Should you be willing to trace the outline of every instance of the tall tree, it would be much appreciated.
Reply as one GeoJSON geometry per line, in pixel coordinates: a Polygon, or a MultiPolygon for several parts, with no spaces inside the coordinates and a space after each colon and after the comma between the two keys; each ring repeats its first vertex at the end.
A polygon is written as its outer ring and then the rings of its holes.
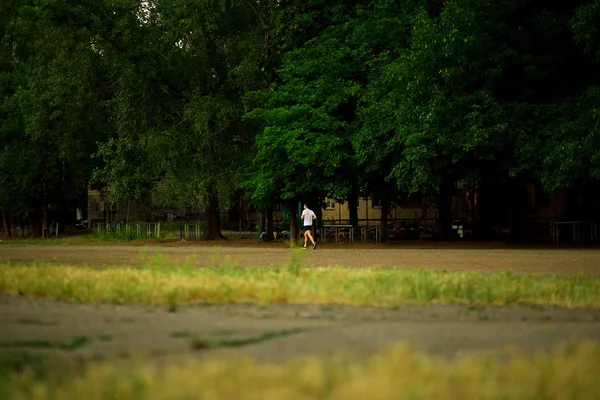
{"type": "Polygon", "coordinates": [[[576,9],[569,23],[573,33],[571,49],[565,62],[571,68],[560,71],[563,78],[570,75],[569,87],[564,89],[565,97],[552,111],[554,117],[544,131],[546,139],[542,144],[544,151],[534,155],[535,149],[531,149],[527,155],[536,159],[542,158],[539,179],[548,190],[600,181],[600,119],[598,115],[600,104],[600,79],[597,72],[600,67],[600,37],[598,33],[598,27],[600,23],[600,1],[587,1],[576,9]]]}
{"type": "Polygon", "coordinates": [[[3,20],[3,60],[2,71],[7,84],[3,91],[3,117],[1,132],[5,146],[0,157],[3,171],[2,202],[13,204],[8,206],[14,211],[28,213],[37,236],[47,228],[49,206],[64,211],[64,202],[82,192],[89,170],[85,155],[90,139],[90,131],[95,115],[97,71],[95,67],[96,55],[90,45],[91,39],[87,31],[65,26],[67,5],[61,1],[51,1],[35,7],[26,2],[7,2],[9,20],[3,20]]]}
{"type": "Polygon", "coordinates": [[[565,55],[575,55],[565,24],[574,6],[533,0],[525,2],[502,1],[491,4],[476,0],[464,0],[447,3],[437,13],[424,8],[416,18],[408,48],[381,68],[379,77],[373,80],[372,114],[382,120],[370,122],[382,136],[383,152],[379,157],[394,164],[391,173],[401,189],[411,192],[437,192],[444,236],[450,235],[450,206],[453,184],[459,180],[482,182],[507,182],[510,187],[531,179],[539,162],[524,154],[540,153],[544,139],[542,133],[548,123],[551,112],[559,106],[582,66],[566,61],[565,55]],[[564,77],[559,84],[553,82],[558,73],[569,71],[574,75],[564,77]]]}

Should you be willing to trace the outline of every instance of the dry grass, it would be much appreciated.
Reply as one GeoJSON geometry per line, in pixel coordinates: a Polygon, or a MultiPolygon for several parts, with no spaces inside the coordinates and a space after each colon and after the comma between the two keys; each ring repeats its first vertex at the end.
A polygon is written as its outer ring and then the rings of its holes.
{"type": "Polygon", "coordinates": [[[69,301],[99,303],[163,304],[175,309],[179,304],[202,303],[271,303],[324,304],[328,303],[392,307],[408,303],[442,303],[492,305],[511,305],[520,304],[569,307],[600,308],[600,276],[572,275],[564,276],[511,273],[449,272],[420,269],[396,269],[382,268],[348,269],[339,267],[323,268],[303,268],[299,259],[294,259],[289,266],[278,268],[238,268],[227,264],[209,268],[173,267],[166,264],[165,258],[158,257],[150,261],[145,268],[137,269],[94,269],[56,265],[27,266],[23,265],[0,264],[0,292],[69,301]]]}
{"type": "Polygon", "coordinates": [[[506,351],[501,355],[462,355],[451,361],[416,353],[405,346],[400,346],[373,356],[366,363],[340,358],[329,360],[312,358],[294,361],[282,366],[258,364],[251,361],[197,361],[173,362],[158,366],[153,363],[122,364],[118,365],[105,363],[90,365],[82,372],[65,374],[64,369],[48,371],[41,377],[32,372],[10,373],[0,378],[0,397],[8,399],[85,399],[90,400],[113,399],[128,400],[165,399],[337,399],[383,400],[388,399],[495,399],[600,399],[600,386],[594,372],[600,370],[600,347],[596,344],[582,343],[577,345],[560,347],[549,354],[523,356],[514,351],[506,351]]]}

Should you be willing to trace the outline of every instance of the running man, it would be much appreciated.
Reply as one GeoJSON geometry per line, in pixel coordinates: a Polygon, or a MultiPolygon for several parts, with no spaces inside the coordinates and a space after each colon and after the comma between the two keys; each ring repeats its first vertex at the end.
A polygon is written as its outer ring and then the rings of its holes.
{"type": "Polygon", "coordinates": [[[301,217],[304,221],[302,230],[301,231],[304,236],[304,244],[302,249],[307,249],[307,244],[308,238],[310,238],[313,246],[313,250],[315,250],[317,245],[316,241],[312,235],[311,230],[313,223],[313,219],[316,219],[316,216],[314,212],[308,208],[308,206],[304,203],[304,209],[301,215],[301,217]]]}

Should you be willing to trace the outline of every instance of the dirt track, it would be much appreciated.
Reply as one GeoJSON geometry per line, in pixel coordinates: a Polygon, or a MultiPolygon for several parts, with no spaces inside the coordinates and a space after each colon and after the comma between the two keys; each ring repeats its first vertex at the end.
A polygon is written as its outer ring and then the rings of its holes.
{"type": "MultiPolygon", "coordinates": [[[[497,244],[487,246],[459,245],[441,247],[429,244],[411,246],[370,248],[359,246],[336,247],[332,245],[320,245],[316,251],[308,250],[303,252],[306,265],[313,266],[327,266],[340,265],[350,267],[384,266],[389,267],[421,267],[452,270],[469,270],[496,271],[510,269],[520,272],[547,273],[585,273],[596,274],[600,273],[600,249],[537,249],[508,248],[497,244]]],[[[241,266],[276,266],[289,263],[291,256],[290,249],[283,244],[275,244],[260,246],[230,246],[217,248],[202,245],[156,246],[113,245],[109,246],[91,245],[28,245],[4,244],[0,247],[0,259],[7,259],[15,262],[50,261],[73,265],[116,266],[129,265],[134,266],[140,264],[143,256],[150,257],[159,253],[170,258],[170,262],[183,262],[188,256],[194,260],[191,264],[204,265],[222,262],[227,258],[241,266]]]]}

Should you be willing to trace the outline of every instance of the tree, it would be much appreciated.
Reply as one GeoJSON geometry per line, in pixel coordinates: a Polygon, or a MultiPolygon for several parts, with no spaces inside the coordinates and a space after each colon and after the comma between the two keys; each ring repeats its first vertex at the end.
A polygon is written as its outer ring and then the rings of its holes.
{"type": "Polygon", "coordinates": [[[533,179],[540,158],[525,156],[541,152],[544,140],[543,131],[548,125],[550,113],[561,105],[569,87],[581,66],[565,60],[574,53],[565,24],[574,6],[537,1],[519,2],[507,0],[492,4],[475,0],[448,2],[435,14],[424,8],[415,19],[409,46],[381,67],[379,78],[372,81],[371,107],[366,107],[365,113],[375,116],[368,119],[384,150],[378,157],[392,164],[391,174],[402,191],[431,193],[437,192],[444,237],[450,237],[451,213],[450,204],[454,183],[459,180],[494,184],[506,182],[510,190],[521,182],[533,179]],[[574,73],[555,84],[555,79],[559,71],[574,73]]]}
{"type": "Polygon", "coordinates": [[[49,206],[64,212],[64,202],[80,193],[89,171],[84,152],[93,136],[94,108],[97,92],[95,85],[97,77],[95,54],[89,45],[91,37],[82,29],[71,30],[64,24],[66,6],[60,1],[52,1],[33,8],[26,2],[7,2],[9,19],[2,20],[2,50],[3,54],[2,75],[7,84],[3,89],[2,126],[0,130],[5,145],[0,156],[3,183],[0,196],[5,211],[28,214],[36,234],[40,235],[47,229],[49,206]]]}
{"type": "Polygon", "coordinates": [[[396,127],[395,114],[397,106],[390,98],[386,79],[381,76],[387,66],[398,59],[408,47],[415,16],[423,2],[392,2],[381,1],[373,2],[371,7],[358,10],[356,18],[356,25],[351,34],[351,41],[361,47],[363,56],[361,62],[367,76],[361,85],[364,89],[358,102],[356,128],[351,142],[356,156],[357,170],[364,186],[363,191],[367,194],[376,193],[381,200],[381,215],[380,226],[381,232],[386,232],[389,209],[395,204],[399,191],[396,179],[391,176],[392,169],[400,160],[402,154],[393,147],[392,136],[396,127]]]}
{"type": "MultiPolygon", "coordinates": [[[[306,201],[316,203],[326,195],[340,200],[345,198],[349,201],[352,223],[356,225],[358,218],[356,207],[361,183],[361,175],[357,170],[352,140],[357,114],[357,104],[367,77],[367,72],[373,48],[381,45],[382,36],[372,35],[378,40],[370,40],[368,28],[360,21],[370,13],[360,2],[350,4],[338,2],[326,4],[309,3],[297,17],[296,21],[309,21],[314,25],[311,31],[313,37],[285,54],[282,66],[278,71],[279,81],[269,92],[259,91],[248,95],[249,103],[255,108],[246,116],[262,121],[265,125],[256,137],[256,155],[247,186],[252,188],[252,195],[255,200],[276,196],[282,200],[294,202],[302,198],[306,201]],[[321,19],[325,15],[329,15],[330,24],[322,24],[321,19]]],[[[376,18],[372,18],[368,20],[372,25],[376,18]]],[[[373,7],[382,6],[383,1],[373,7]]]]}
{"type": "Polygon", "coordinates": [[[154,22],[166,32],[167,42],[181,43],[169,53],[173,64],[178,62],[181,69],[170,71],[169,76],[173,76],[181,94],[179,123],[173,128],[168,130],[170,138],[163,134],[153,135],[154,149],[164,155],[164,148],[169,150],[161,159],[160,167],[164,172],[164,180],[172,182],[171,186],[185,187],[187,193],[202,197],[204,201],[207,239],[222,237],[220,230],[219,210],[230,207],[239,174],[244,167],[248,152],[247,127],[240,122],[242,112],[241,99],[244,88],[250,84],[246,79],[254,80],[260,72],[258,64],[250,65],[256,58],[256,46],[263,46],[253,29],[262,11],[257,11],[255,7],[269,8],[271,2],[243,2],[235,3],[208,1],[201,3],[183,1],[175,7],[158,5],[157,13],[161,16],[154,22]]]}
{"type": "MultiPolygon", "coordinates": [[[[598,114],[600,103],[600,84],[596,73],[600,65],[600,39],[597,28],[600,21],[600,1],[590,1],[576,8],[569,24],[573,32],[572,57],[569,61],[572,70],[567,72],[573,77],[562,103],[557,104],[553,111],[554,118],[544,131],[547,140],[543,144],[544,150],[538,158],[542,157],[539,179],[548,190],[596,182],[600,179],[600,121],[598,114]]],[[[531,149],[527,155],[531,157],[535,150],[531,149]]]]}
{"type": "Polygon", "coordinates": [[[211,240],[220,236],[219,209],[227,206],[233,191],[234,160],[242,147],[238,137],[244,133],[239,129],[239,93],[230,82],[229,47],[243,35],[233,21],[243,14],[237,4],[217,1],[194,2],[184,0],[173,3],[149,2],[141,5],[135,1],[124,0],[110,4],[96,14],[90,6],[89,13],[94,16],[86,22],[95,35],[94,47],[101,56],[101,65],[110,84],[109,95],[103,105],[110,124],[111,138],[100,145],[98,154],[103,164],[94,177],[106,184],[106,190],[112,200],[142,200],[152,198],[161,204],[190,204],[205,207],[206,237],[211,240]]]}

